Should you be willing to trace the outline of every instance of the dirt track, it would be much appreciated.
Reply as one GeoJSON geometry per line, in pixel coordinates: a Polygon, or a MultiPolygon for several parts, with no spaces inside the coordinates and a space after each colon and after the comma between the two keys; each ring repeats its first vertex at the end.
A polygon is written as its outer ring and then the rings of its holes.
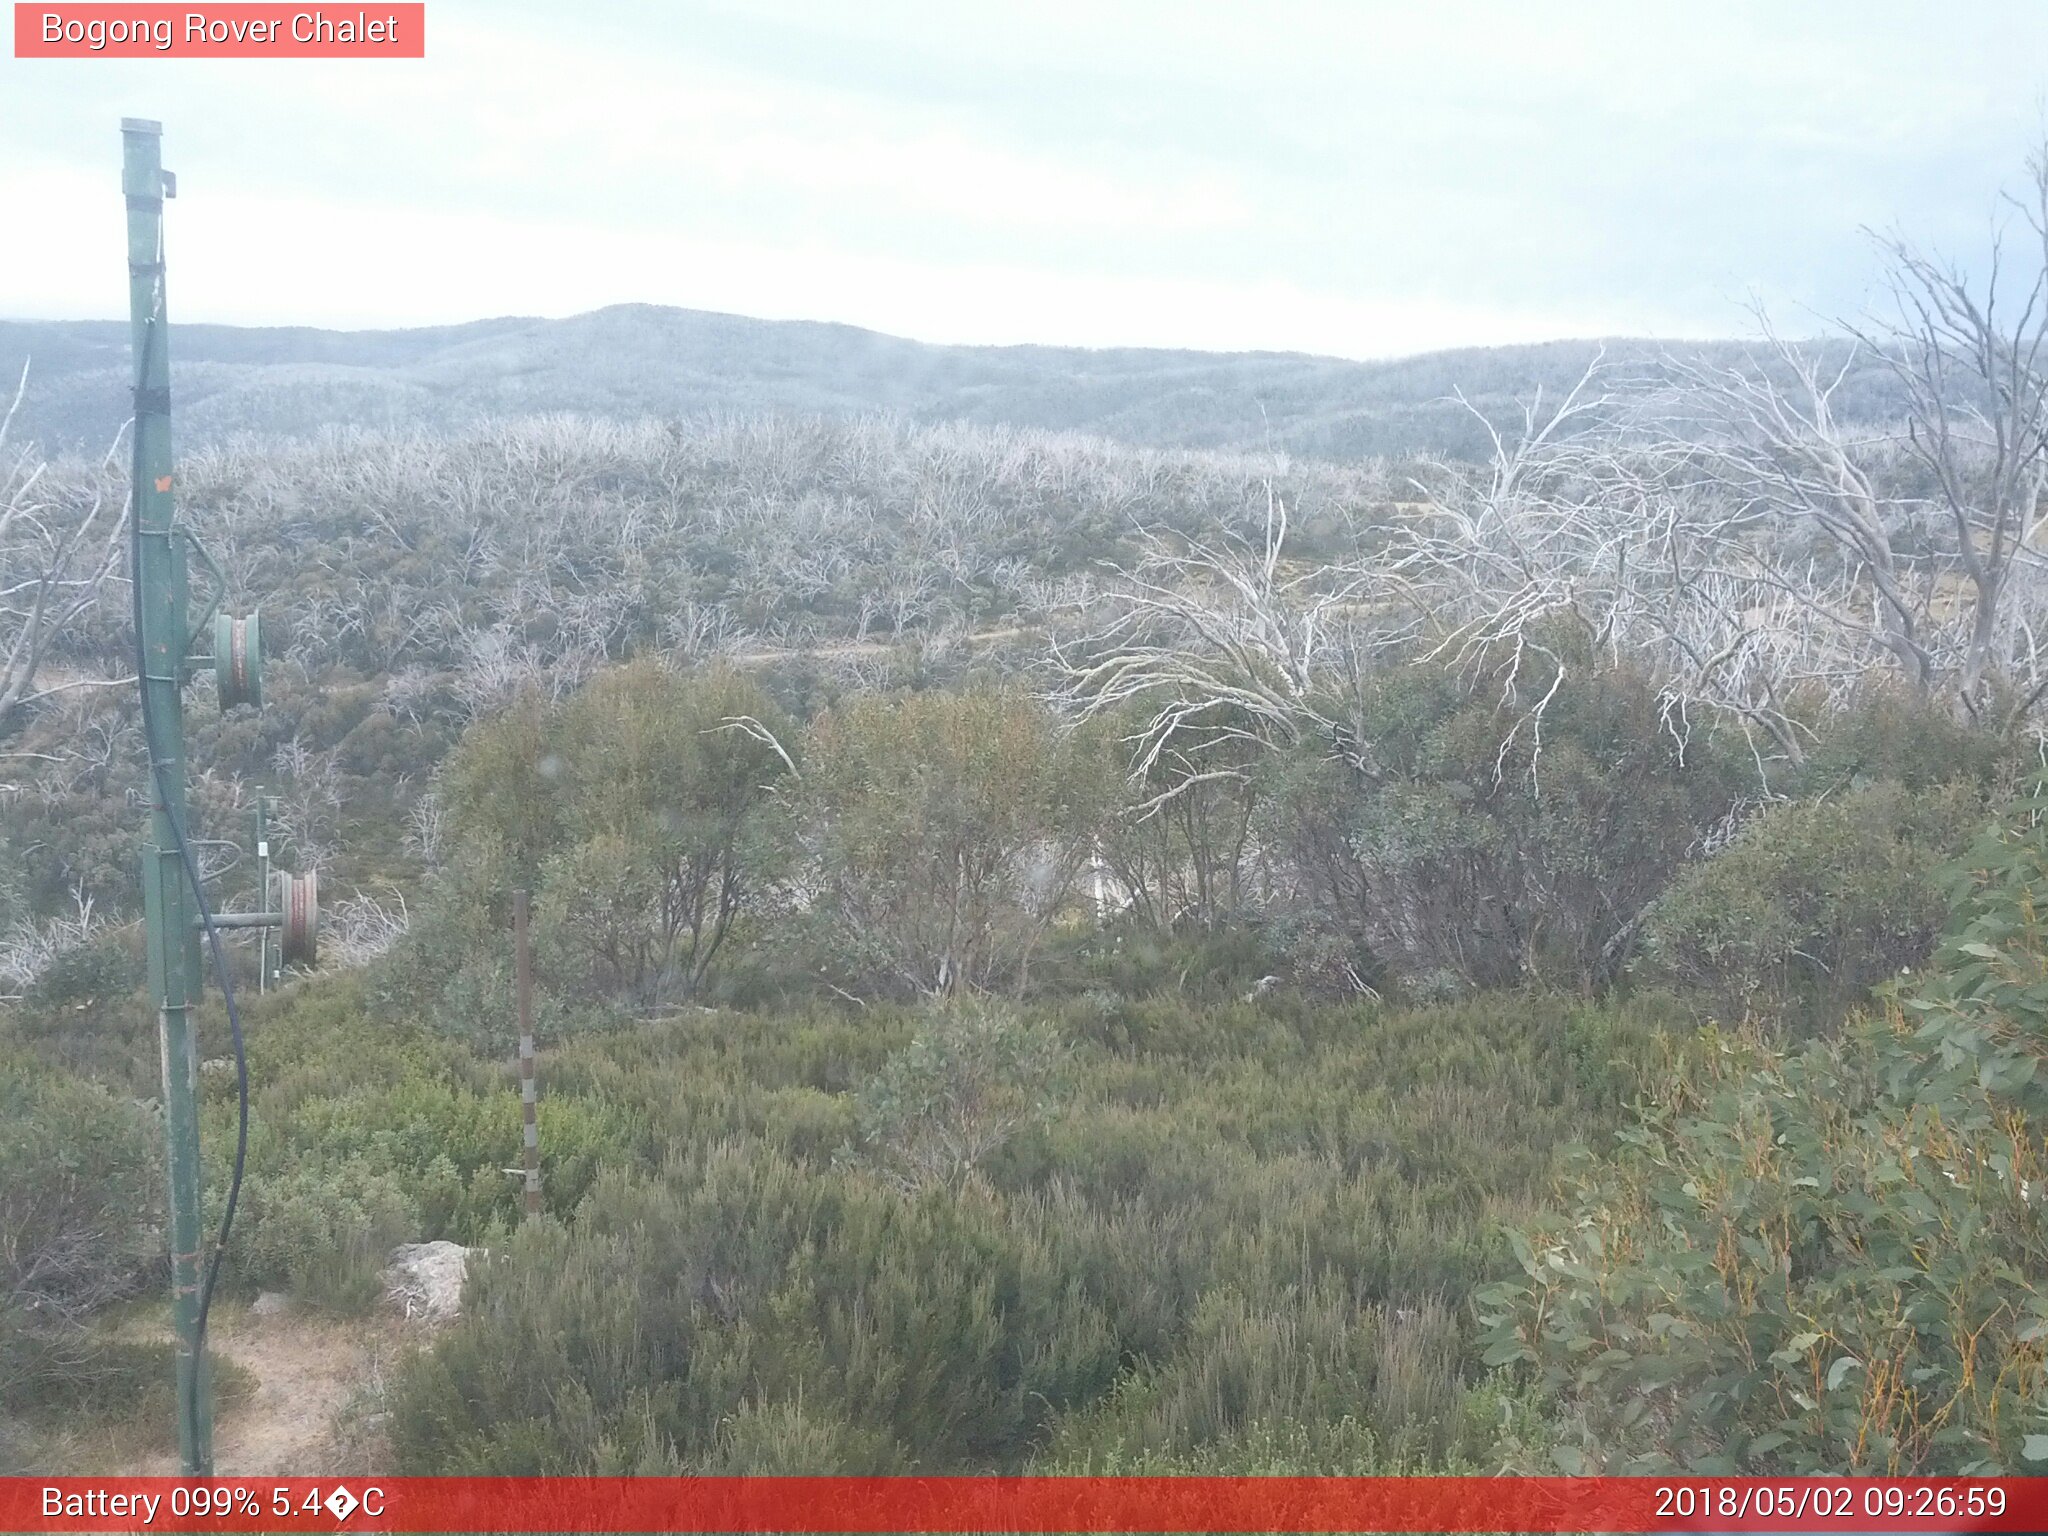
{"type": "MultiPolygon", "coordinates": [[[[375,1416],[389,1364],[418,1332],[385,1317],[345,1322],[291,1313],[264,1318],[239,1311],[214,1321],[209,1348],[254,1379],[246,1394],[218,1406],[214,1433],[215,1471],[220,1476],[307,1475],[381,1471],[382,1439],[375,1416]]],[[[176,1457],[161,1457],[139,1470],[148,1475],[176,1473],[176,1457]]]]}

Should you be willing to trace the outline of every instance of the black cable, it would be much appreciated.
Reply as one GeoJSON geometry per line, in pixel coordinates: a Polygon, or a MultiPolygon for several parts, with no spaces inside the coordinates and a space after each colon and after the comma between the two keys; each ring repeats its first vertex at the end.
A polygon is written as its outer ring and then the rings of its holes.
{"type": "MultiPolygon", "coordinates": [[[[193,1423],[199,1418],[198,1386],[212,1300],[225,1248],[231,1234],[245,1171],[249,1121],[249,1086],[244,1038],[225,951],[204,892],[201,874],[176,806],[169,795],[161,762],[156,755],[148,676],[148,656],[143,634],[144,609],[141,577],[142,533],[140,523],[141,447],[139,430],[144,383],[135,386],[137,420],[131,431],[131,492],[130,496],[131,598],[142,719],[155,799],[162,805],[204,929],[231,1032],[237,1076],[238,1118],[235,1159],[221,1224],[201,1289],[195,1334],[190,1410],[193,1423]]],[[[156,297],[145,333],[138,380],[148,379],[162,316],[162,232],[159,224],[156,297]]]]}

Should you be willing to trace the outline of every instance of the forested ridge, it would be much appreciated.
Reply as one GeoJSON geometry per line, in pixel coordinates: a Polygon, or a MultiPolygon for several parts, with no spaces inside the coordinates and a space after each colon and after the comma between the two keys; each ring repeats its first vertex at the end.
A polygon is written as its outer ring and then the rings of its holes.
{"type": "MultiPolygon", "coordinates": [[[[505,317],[446,327],[352,332],[194,324],[177,326],[171,345],[182,444],[218,444],[240,435],[309,437],[334,427],[459,429],[540,412],[571,412],[613,419],[704,415],[892,416],[913,423],[962,422],[1080,432],[1145,447],[1262,450],[1340,458],[1432,453],[1482,455],[1486,437],[1452,392],[1495,412],[1537,389],[1567,387],[1602,346],[1614,359],[1654,358],[1664,346],[1644,339],[1568,340],[1364,362],[1303,354],[928,344],[831,323],[765,320],[648,305],[624,305],[559,319],[505,317]]],[[[127,417],[129,331],[125,322],[0,320],[0,375],[12,380],[29,364],[40,381],[16,425],[51,451],[100,451],[127,417]]],[[[1897,406],[1896,388],[1882,369],[1862,369],[1840,399],[1844,409],[1865,419],[1897,406]]],[[[1726,363],[1758,354],[1750,343],[1724,341],[1704,349],[1726,363]]]]}
{"type": "MultiPolygon", "coordinates": [[[[190,697],[194,815],[215,903],[256,902],[242,839],[257,796],[274,795],[279,858],[322,873],[327,953],[247,1008],[253,1115],[247,1200],[225,1261],[231,1304],[267,1291],[346,1317],[376,1309],[393,1245],[444,1238],[475,1249],[464,1312],[366,1384],[357,1457],[402,1472],[1388,1471],[2019,1472],[2048,1457],[2041,1083],[2048,813],[2043,799],[2048,448],[2048,164],[2036,162],[2020,302],[1999,305],[1902,242],[1881,251],[1907,305],[1853,338],[1724,349],[1577,348],[1541,390],[1481,379],[1442,408],[1457,431],[1362,454],[1283,414],[1271,436],[1136,434],[845,412],[569,412],[198,439],[180,455],[179,496],[238,613],[260,602],[271,656],[262,711],[190,697]],[[533,892],[546,1211],[519,1219],[509,919],[514,888],[533,892]]],[[[162,1292],[154,1021],[142,978],[132,870],[143,792],[118,559],[122,466],[31,445],[27,391],[5,437],[0,798],[0,1467],[51,1468],[147,1410],[163,1353],[122,1328],[162,1292]]],[[[203,1081],[207,1166],[233,1145],[233,1072],[203,1081]]],[[[227,1049],[210,993],[207,1056],[227,1049]]]]}

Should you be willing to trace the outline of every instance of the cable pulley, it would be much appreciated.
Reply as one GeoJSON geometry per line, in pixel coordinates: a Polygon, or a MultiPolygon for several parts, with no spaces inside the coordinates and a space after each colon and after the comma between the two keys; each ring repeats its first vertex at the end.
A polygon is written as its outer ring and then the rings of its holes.
{"type": "Polygon", "coordinates": [[[248,704],[260,708],[262,704],[262,661],[259,614],[237,619],[223,613],[214,618],[214,667],[220,707],[224,710],[240,704],[248,704]]]}
{"type": "Polygon", "coordinates": [[[275,901],[282,918],[280,933],[282,957],[286,964],[312,965],[317,958],[319,919],[317,870],[296,876],[280,871],[273,875],[275,901]]]}

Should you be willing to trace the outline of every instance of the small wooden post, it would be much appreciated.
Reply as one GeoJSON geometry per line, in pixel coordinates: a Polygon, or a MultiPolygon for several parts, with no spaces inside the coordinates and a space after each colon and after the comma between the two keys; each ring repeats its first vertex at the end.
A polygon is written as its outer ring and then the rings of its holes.
{"type": "Polygon", "coordinates": [[[538,1216],[542,1207],[537,1124],[537,1081],[535,1073],[535,1043],[533,1030],[529,933],[529,892],[522,888],[514,891],[514,913],[517,1005],[519,1018],[519,1051],[524,1143],[524,1210],[528,1220],[538,1216]]]}

